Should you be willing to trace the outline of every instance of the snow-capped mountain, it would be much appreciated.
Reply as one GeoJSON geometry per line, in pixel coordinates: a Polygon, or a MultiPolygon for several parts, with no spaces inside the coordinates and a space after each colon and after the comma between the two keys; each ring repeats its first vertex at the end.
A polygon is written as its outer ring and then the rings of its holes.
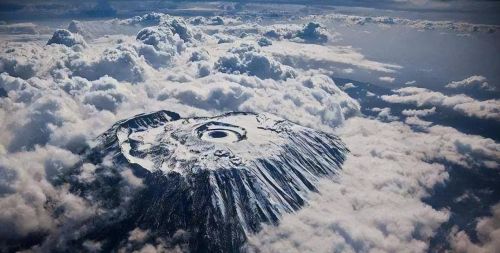
{"type": "Polygon", "coordinates": [[[292,123],[268,114],[233,112],[214,117],[181,118],[176,112],[159,111],[151,114],[142,114],[119,122],[99,137],[96,146],[87,153],[84,162],[93,164],[97,167],[95,180],[84,182],[76,179],[83,172],[77,169],[71,180],[72,190],[92,201],[102,203],[100,213],[91,226],[83,231],[75,241],[88,240],[104,240],[103,250],[116,249],[134,228],[150,231],[156,238],[174,238],[181,231],[186,235],[180,239],[191,251],[198,252],[236,251],[243,245],[248,234],[259,230],[261,223],[277,224],[282,214],[296,211],[306,203],[308,193],[316,190],[315,185],[320,177],[332,177],[337,174],[348,150],[337,137],[292,123]],[[125,171],[132,171],[134,176],[142,179],[142,184],[132,191],[125,186],[123,176],[125,171]]]}

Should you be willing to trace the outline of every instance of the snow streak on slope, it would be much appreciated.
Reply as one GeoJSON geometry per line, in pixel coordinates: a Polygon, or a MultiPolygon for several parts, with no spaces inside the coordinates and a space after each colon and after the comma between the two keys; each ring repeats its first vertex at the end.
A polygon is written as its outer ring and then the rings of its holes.
{"type": "MultiPolygon", "coordinates": [[[[98,237],[102,229],[127,226],[140,227],[162,235],[171,236],[180,229],[191,234],[189,248],[195,252],[204,247],[214,250],[231,251],[239,249],[245,241],[248,234],[260,230],[261,222],[276,224],[282,214],[293,212],[305,204],[308,192],[315,191],[319,177],[333,177],[339,170],[348,150],[337,137],[292,123],[269,114],[234,112],[208,118],[181,118],[176,112],[160,111],[152,114],[143,114],[117,123],[99,138],[100,144],[89,152],[87,161],[94,163],[101,172],[97,179],[115,171],[121,174],[128,170],[144,180],[144,189],[132,199],[127,209],[127,219],[116,218],[112,207],[103,217],[109,215],[115,219],[116,225],[107,224],[88,233],[84,238],[98,237]],[[106,157],[113,157],[112,163],[105,163],[106,157]]],[[[88,198],[101,200],[105,203],[112,203],[111,197],[95,185],[87,185],[73,182],[74,190],[83,192],[88,198]]],[[[109,247],[115,248],[111,241],[109,247]]]]}

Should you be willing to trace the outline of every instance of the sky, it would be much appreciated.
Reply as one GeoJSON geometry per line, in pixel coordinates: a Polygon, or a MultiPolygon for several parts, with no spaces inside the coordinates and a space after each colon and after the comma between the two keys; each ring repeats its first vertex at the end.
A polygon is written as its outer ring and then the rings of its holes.
{"type": "MultiPolygon", "coordinates": [[[[387,11],[396,10],[430,14],[436,18],[450,17],[459,14],[463,17],[481,23],[493,23],[498,24],[500,20],[496,14],[500,9],[500,4],[496,1],[454,0],[445,1],[439,0],[394,0],[372,1],[358,0],[360,1],[349,1],[345,0],[335,1],[326,0],[306,1],[297,0],[291,1],[220,1],[216,2],[208,1],[145,1],[123,0],[77,1],[73,0],[67,1],[55,0],[47,1],[19,0],[21,1],[5,0],[0,3],[0,18],[5,20],[22,19],[26,19],[71,18],[91,18],[107,16],[108,17],[119,15],[143,14],[148,11],[163,9],[167,11],[173,9],[185,6],[202,6],[211,3],[216,5],[225,4],[233,4],[237,3],[241,5],[254,3],[267,4],[297,4],[310,6],[335,7],[339,7],[344,6],[351,7],[374,8],[387,11]]],[[[204,8],[194,8],[199,10],[204,8]]]]}

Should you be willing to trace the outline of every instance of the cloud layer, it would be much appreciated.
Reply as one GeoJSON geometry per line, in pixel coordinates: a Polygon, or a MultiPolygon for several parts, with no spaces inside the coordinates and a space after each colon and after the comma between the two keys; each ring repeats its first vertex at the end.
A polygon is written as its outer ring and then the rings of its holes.
{"type": "Polygon", "coordinates": [[[446,85],[447,86],[444,87],[457,89],[458,88],[473,88],[475,87],[480,89],[484,89],[489,91],[493,91],[497,90],[495,86],[490,85],[487,81],[486,77],[477,75],[474,75],[460,81],[454,81],[446,85]]]}
{"type": "Polygon", "coordinates": [[[486,119],[492,119],[500,121],[500,100],[494,99],[480,101],[463,94],[453,95],[449,96],[442,93],[423,88],[413,87],[407,87],[394,90],[396,94],[390,95],[383,95],[381,98],[386,101],[392,103],[401,103],[414,104],[420,107],[423,106],[436,106],[449,108],[468,116],[486,119]]]}
{"type": "Polygon", "coordinates": [[[471,252],[481,253],[498,252],[500,249],[500,203],[491,208],[492,216],[480,218],[476,226],[476,230],[479,241],[478,243],[472,242],[469,236],[466,232],[462,231],[457,231],[456,226],[450,235],[450,240],[453,251],[459,253],[467,253],[471,252]]]}
{"type": "MultiPolygon", "coordinates": [[[[93,143],[94,138],[119,120],[140,113],[164,109],[176,111],[185,116],[206,116],[228,111],[269,112],[303,125],[330,132],[336,131],[350,147],[352,154],[345,164],[345,173],[335,182],[323,181],[319,193],[313,196],[309,207],[285,218],[279,227],[266,226],[262,232],[251,238],[247,250],[258,248],[264,251],[349,252],[374,250],[424,252],[439,225],[449,219],[448,210],[436,210],[422,202],[434,186],[445,183],[448,177],[444,163],[450,163],[469,168],[483,167],[491,169],[498,168],[500,146],[495,141],[478,136],[466,135],[450,127],[427,124],[418,118],[434,113],[436,109],[406,110],[407,123],[421,126],[420,131],[415,131],[392,115],[390,108],[378,108],[378,120],[361,117],[359,103],[337,86],[330,76],[337,71],[365,71],[385,75],[397,72],[401,66],[376,61],[368,58],[352,47],[329,44],[336,35],[319,24],[307,22],[299,25],[245,24],[239,20],[218,17],[185,19],[156,13],[129,18],[101,21],[72,21],[67,30],[58,30],[45,41],[20,42],[0,40],[0,88],[0,210],[0,237],[8,239],[15,246],[25,238],[33,238],[34,250],[46,250],[87,229],[84,221],[99,214],[99,201],[89,202],[70,191],[68,185],[57,183],[57,175],[78,170],[77,183],[92,183],[100,169],[91,164],[79,164],[79,154],[93,143]]],[[[382,99],[392,103],[414,103],[420,106],[444,106],[476,117],[500,119],[497,100],[478,101],[464,95],[449,96],[421,88],[408,87],[382,99]]],[[[129,232],[129,240],[122,244],[124,250],[161,251],[167,249],[183,250],[182,245],[172,245],[178,238],[161,239],[148,237],[148,232],[137,228],[129,232]]],[[[141,181],[131,173],[124,172],[114,175],[128,194],[141,185],[141,181]]],[[[99,250],[104,242],[86,241],[81,244],[89,250],[99,250]]],[[[180,231],[178,237],[182,239],[186,235],[180,231]]]]}
{"type": "Polygon", "coordinates": [[[482,138],[466,135],[449,128],[439,126],[431,127],[428,133],[419,133],[399,122],[385,123],[370,119],[352,118],[338,131],[353,153],[344,166],[344,173],[337,184],[325,181],[319,189],[320,194],[314,196],[309,206],[295,214],[286,216],[278,227],[267,226],[250,240],[249,250],[256,248],[268,252],[427,252],[427,239],[433,236],[440,224],[448,220],[449,214],[448,210],[435,210],[421,201],[436,184],[443,184],[449,177],[442,162],[449,162],[472,168],[477,165],[468,158],[477,156],[471,155],[470,150],[480,151],[483,157],[491,157],[493,168],[498,168],[499,146],[490,140],[482,144],[482,138]],[[461,148],[465,146],[471,147],[466,151],[461,148]]]}

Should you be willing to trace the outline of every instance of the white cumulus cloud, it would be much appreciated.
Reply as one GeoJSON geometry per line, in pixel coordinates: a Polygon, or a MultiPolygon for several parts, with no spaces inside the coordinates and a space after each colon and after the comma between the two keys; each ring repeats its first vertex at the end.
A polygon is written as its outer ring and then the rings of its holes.
{"type": "Polygon", "coordinates": [[[454,81],[446,85],[445,87],[450,88],[461,88],[476,87],[480,89],[490,90],[492,91],[497,89],[493,86],[488,83],[486,77],[478,75],[474,75],[460,81],[454,81]]]}
{"type": "Polygon", "coordinates": [[[452,248],[454,252],[461,253],[491,253],[500,251],[500,204],[496,204],[491,208],[492,216],[483,217],[479,219],[476,226],[476,230],[479,241],[478,243],[472,242],[468,234],[464,231],[458,231],[456,227],[450,235],[450,243],[452,248]]]}
{"type": "Polygon", "coordinates": [[[413,87],[406,87],[404,88],[396,89],[394,94],[381,96],[382,99],[391,103],[403,103],[414,104],[418,106],[438,106],[450,108],[466,115],[479,118],[492,119],[499,121],[500,119],[500,100],[494,99],[480,101],[463,94],[453,95],[449,96],[442,93],[423,88],[413,87]]]}
{"type": "Polygon", "coordinates": [[[493,140],[463,134],[449,127],[435,126],[429,128],[429,132],[415,132],[400,122],[384,123],[373,119],[353,118],[348,120],[338,132],[351,150],[352,154],[346,161],[343,174],[336,184],[325,180],[319,188],[320,193],[313,195],[309,205],[295,214],[285,216],[278,226],[265,226],[261,232],[250,238],[248,251],[256,247],[263,252],[426,252],[429,240],[441,224],[449,219],[448,210],[436,210],[421,201],[435,185],[445,183],[448,177],[445,166],[438,161],[445,161],[462,165],[470,168],[482,160],[468,161],[472,157],[477,157],[469,152],[473,150],[497,164],[500,158],[499,147],[493,140]],[[469,150],[461,150],[466,145],[469,150]]]}

